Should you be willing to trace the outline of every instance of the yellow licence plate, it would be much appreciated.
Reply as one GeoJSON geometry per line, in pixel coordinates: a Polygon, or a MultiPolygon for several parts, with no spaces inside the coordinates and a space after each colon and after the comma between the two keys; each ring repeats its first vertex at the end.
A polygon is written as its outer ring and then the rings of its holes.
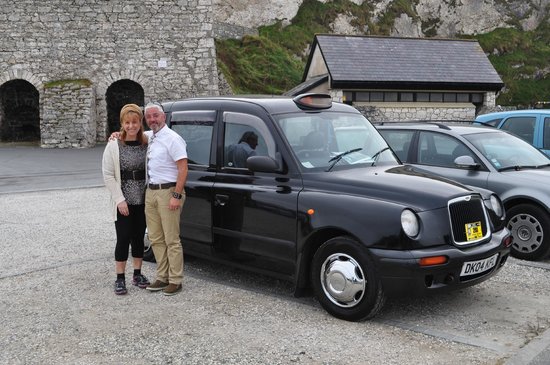
{"type": "Polygon", "coordinates": [[[481,223],[480,221],[476,222],[470,223],[465,224],[465,228],[467,241],[470,241],[482,238],[483,234],[482,230],[481,223]]]}

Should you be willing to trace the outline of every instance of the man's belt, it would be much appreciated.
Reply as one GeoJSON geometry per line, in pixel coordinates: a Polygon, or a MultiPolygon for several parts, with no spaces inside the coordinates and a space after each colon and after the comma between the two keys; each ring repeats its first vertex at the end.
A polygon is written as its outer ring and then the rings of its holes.
{"type": "Polygon", "coordinates": [[[149,183],[147,188],[154,190],[165,189],[176,186],[176,183],[174,182],[170,182],[172,183],[154,184],[149,183]]]}
{"type": "Polygon", "coordinates": [[[146,176],[145,174],[145,170],[134,170],[128,171],[130,170],[123,170],[125,171],[121,171],[121,178],[124,180],[145,180],[146,176]]]}

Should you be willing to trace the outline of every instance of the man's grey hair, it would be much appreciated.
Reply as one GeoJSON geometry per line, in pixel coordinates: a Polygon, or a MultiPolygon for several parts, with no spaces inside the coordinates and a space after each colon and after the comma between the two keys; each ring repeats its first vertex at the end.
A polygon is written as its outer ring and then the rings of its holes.
{"type": "Polygon", "coordinates": [[[155,108],[164,113],[164,110],[161,104],[154,102],[149,102],[144,108],[144,114],[148,109],[153,108],[155,108]]]}

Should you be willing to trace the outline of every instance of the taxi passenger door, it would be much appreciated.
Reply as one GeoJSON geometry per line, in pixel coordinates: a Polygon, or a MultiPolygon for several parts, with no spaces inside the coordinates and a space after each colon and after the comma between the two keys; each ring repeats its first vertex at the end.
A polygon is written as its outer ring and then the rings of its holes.
{"type": "Polygon", "coordinates": [[[184,248],[194,252],[209,255],[213,241],[212,234],[212,214],[211,209],[214,180],[216,172],[215,159],[215,123],[217,114],[216,110],[187,110],[185,111],[174,111],[167,121],[171,129],[177,132],[186,141],[188,158],[188,178],[185,186],[186,196],[180,222],[180,234],[184,248]]]}
{"type": "Polygon", "coordinates": [[[242,263],[261,271],[263,269],[277,273],[283,277],[290,277],[295,274],[297,215],[296,211],[298,194],[301,189],[301,180],[298,175],[290,174],[280,152],[278,140],[271,125],[257,115],[262,109],[258,108],[258,113],[253,114],[234,105],[222,111],[218,137],[221,142],[218,146],[218,161],[220,168],[215,178],[213,204],[213,253],[220,258],[237,264],[242,263]],[[229,147],[238,142],[245,132],[254,132],[258,137],[257,155],[269,156],[277,160],[281,168],[279,172],[253,172],[246,168],[234,167],[228,158],[229,147]]]}

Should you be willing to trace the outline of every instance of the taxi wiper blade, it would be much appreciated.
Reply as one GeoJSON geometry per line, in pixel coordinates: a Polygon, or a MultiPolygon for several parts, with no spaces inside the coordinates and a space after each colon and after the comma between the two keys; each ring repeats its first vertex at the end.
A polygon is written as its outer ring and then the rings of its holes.
{"type": "Polygon", "coordinates": [[[373,160],[371,166],[374,166],[378,159],[381,153],[385,151],[390,149],[390,147],[388,145],[380,150],[371,157],[373,160]]]}
{"type": "Polygon", "coordinates": [[[329,172],[335,165],[337,163],[346,155],[350,154],[351,153],[357,152],[362,150],[362,148],[354,148],[356,149],[352,149],[339,154],[331,158],[328,162],[331,163],[325,171],[325,172],[329,172]]]}

